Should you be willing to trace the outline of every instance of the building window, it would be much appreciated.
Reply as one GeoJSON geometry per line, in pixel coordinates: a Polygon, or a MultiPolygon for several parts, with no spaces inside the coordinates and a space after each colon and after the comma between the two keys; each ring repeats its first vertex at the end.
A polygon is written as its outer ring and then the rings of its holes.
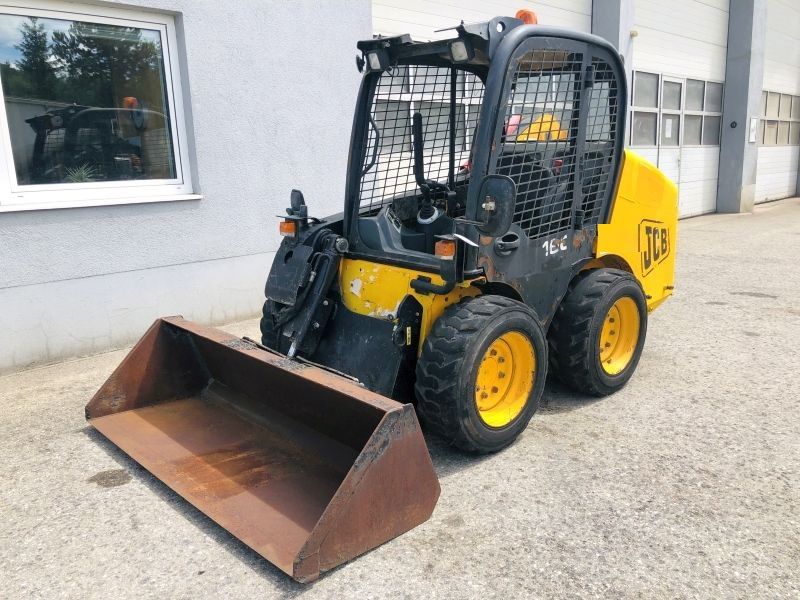
{"type": "Polygon", "coordinates": [[[683,79],[661,76],[657,74],[636,71],[634,75],[634,80],[631,117],[631,145],[668,147],[689,146],[719,146],[723,90],[722,83],[690,79],[683,79]]]}
{"type": "Polygon", "coordinates": [[[634,73],[633,98],[634,109],[631,116],[631,144],[635,146],[656,146],[658,138],[658,101],[659,75],[638,71],[634,73]]]}
{"type": "Polygon", "coordinates": [[[800,96],[796,96],[763,90],[761,99],[760,110],[761,119],[759,124],[758,141],[760,145],[800,145],[800,96]]]}
{"type": "Polygon", "coordinates": [[[47,10],[0,7],[0,80],[2,84],[2,141],[0,155],[6,166],[0,178],[0,210],[10,210],[151,201],[184,197],[191,193],[179,78],[174,55],[174,24],[170,17],[85,7],[87,13],[75,13],[75,4],[63,4],[63,10],[50,10],[50,2],[47,10]]]}

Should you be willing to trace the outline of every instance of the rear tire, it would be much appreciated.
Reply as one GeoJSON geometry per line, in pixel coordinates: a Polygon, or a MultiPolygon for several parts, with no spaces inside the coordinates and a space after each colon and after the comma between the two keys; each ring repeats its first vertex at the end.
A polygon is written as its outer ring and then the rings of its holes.
{"type": "Polygon", "coordinates": [[[536,411],[544,388],[547,368],[547,349],[542,329],[533,311],[522,303],[499,296],[486,295],[465,300],[448,308],[436,322],[425,341],[416,369],[417,412],[426,428],[462,450],[480,453],[495,452],[511,444],[525,428],[536,411]]]}
{"type": "Polygon", "coordinates": [[[638,364],[645,342],[647,326],[647,309],[644,294],[638,281],[629,273],[615,269],[598,269],[580,273],[573,281],[565,298],[557,310],[549,332],[550,360],[551,371],[564,383],[578,392],[596,396],[605,396],[622,388],[632,376],[638,364]]]}

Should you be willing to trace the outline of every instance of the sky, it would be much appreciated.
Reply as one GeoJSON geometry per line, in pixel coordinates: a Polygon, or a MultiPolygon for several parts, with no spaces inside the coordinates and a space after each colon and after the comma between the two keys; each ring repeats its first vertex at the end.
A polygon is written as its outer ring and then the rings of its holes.
{"type": "MultiPolygon", "coordinates": [[[[15,47],[21,40],[20,28],[23,23],[28,22],[28,17],[9,14],[0,14],[0,62],[13,62],[20,58],[20,52],[15,47]]],[[[39,18],[38,23],[44,26],[50,39],[54,31],[64,31],[68,29],[72,21],[68,20],[45,18],[39,18]]],[[[150,30],[143,30],[143,39],[148,39],[158,42],[160,35],[158,31],[150,30]]]]}
{"type": "MultiPolygon", "coordinates": [[[[20,57],[20,52],[14,46],[19,43],[21,39],[20,28],[22,24],[28,21],[28,18],[23,16],[6,14],[0,14],[0,62],[5,62],[7,61],[12,63],[20,57]]],[[[70,21],[65,20],[48,19],[40,18],[38,22],[44,26],[50,37],[54,31],[69,29],[70,21]]]]}

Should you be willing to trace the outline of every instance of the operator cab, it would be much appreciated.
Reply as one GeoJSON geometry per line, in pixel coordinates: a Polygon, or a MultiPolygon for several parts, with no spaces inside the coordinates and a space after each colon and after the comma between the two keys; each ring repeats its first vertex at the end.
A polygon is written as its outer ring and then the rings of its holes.
{"type": "Polygon", "coordinates": [[[368,248],[433,254],[437,237],[453,233],[455,218],[464,218],[470,177],[470,151],[482,101],[485,67],[468,69],[434,57],[419,58],[391,66],[376,76],[367,121],[366,159],[359,182],[359,238],[368,248]]]}
{"type": "Polygon", "coordinates": [[[600,207],[613,162],[615,143],[611,133],[616,110],[616,74],[609,68],[585,69],[582,53],[538,46],[518,58],[513,77],[506,78],[506,65],[498,65],[490,91],[484,96],[492,54],[504,36],[524,22],[506,17],[475,25],[454,27],[458,37],[442,41],[415,44],[408,36],[370,40],[358,43],[365,56],[359,66],[367,65],[356,121],[352,156],[359,156],[361,164],[348,193],[358,208],[348,213],[357,220],[354,250],[373,251],[400,258],[411,253],[423,260],[435,254],[436,240],[457,234],[475,239],[476,209],[468,210],[468,194],[478,129],[487,128],[480,144],[490,144],[493,163],[488,172],[512,179],[517,200],[512,221],[533,239],[537,233],[581,225],[582,209],[575,219],[572,213],[577,186],[582,208],[600,207]],[[584,137],[579,134],[581,89],[592,86],[584,137]],[[580,156],[580,181],[575,179],[580,156]]]}

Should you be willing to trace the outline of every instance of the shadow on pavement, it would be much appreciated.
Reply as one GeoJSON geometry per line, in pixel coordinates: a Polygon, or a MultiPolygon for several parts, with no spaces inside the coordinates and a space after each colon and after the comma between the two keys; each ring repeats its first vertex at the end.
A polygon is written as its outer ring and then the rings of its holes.
{"type": "Polygon", "coordinates": [[[551,413],[558,413],[576,410],[603,400],[603,398],[594,397],[580,394],[565,386],[554,377],[548,377],[547,383],[540,404],[539,412],[544,414],[551,413]]]}

